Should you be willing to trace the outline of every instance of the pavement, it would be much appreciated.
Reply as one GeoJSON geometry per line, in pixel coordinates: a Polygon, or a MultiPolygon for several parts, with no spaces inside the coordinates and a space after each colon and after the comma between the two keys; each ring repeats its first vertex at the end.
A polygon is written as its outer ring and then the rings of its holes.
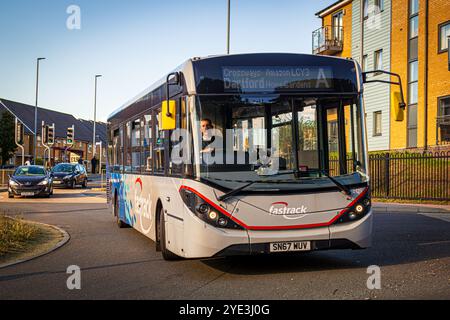
{"type": "Polygon", "coordinates": [[[450,213],[450,205],[444,205],[422,204],[411,204],[395,203],[391,203],[375,202],[374,205],[374,209],[378,212],[387,212],[385,213],[394,212],[406,212],[427,213],[450,213]]]}
{"type": "Polygon", "coordinates": [[[118,229],[105,203],[104,193],[88,190],[70,190],[57,190],[52,199],[8,199],[4,193],[0,195],[0,209],[6,209],[12,213],[21,213],[26,219],[55,225],[67,231],[72,238],[65,246],[47,255],[28,262],[0,270],[0,299],[189,299],[193,300],[204,299],[246,300],[279,299],[286,300],[313,299],[450,299],[450,214],[445,211],[422,210],[414,206],[400,206],[398,210],[387,210],[387,204],[375,205],[374,243],[372,248],[363,251],[341,250],[277,256],[243,257],[165,262],[155,248],[155,243],[132,229],[118,229]],[[367,289],[368,267],[377,264],[381,269],[381,290],[371,290],[367,289]],[[73,265],[79,266],[81,270],[81,290],[69,290],[66,284],[68,279],[67,268],[73,265]]]}

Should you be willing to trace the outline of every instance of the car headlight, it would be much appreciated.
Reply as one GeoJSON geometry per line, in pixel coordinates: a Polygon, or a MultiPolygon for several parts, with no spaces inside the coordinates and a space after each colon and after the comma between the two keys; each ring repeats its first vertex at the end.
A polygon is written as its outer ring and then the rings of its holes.
{"type": "Polygon", "coordinates": [[[48,185],[49,182],[48,179],[46,179],[42,181],[37,185],[44,186],[48,185]]]}
{"type": "Polygon", "coordinates": [[[70,180],[72,177],[72,175],[68,175],[64,177],[63,180],[70,180]]]}
{"type": "Polygon", "coordinates": [[[9,185],[12,186],[18,186],[19,184],[13,180],[10,180],[9,185]]]}
{"type": "Polygon", "coordinates": [[[186,205],[190,210],[194,214],[203,221],[217,228],[232,229],[237,229],[244,230],[244,227],[236,222],[231,218],[231,214],[227,213],[224,209],[214,203],[194,190],[188,187],[182,187],[180,190],[181,197],[186,205]]]}
{"type": "Polygon", "coordinates": [[[356,198],[347,208],[342,211],[340,216],[335,223],[337,224],[341,223],[345,223],[352,222],[360,220],[366,216],[370,212],[372,204],[371,201],[370,192],[369,188],[366,188],[361,191],[357,192],[360,194],[356,198]]]}

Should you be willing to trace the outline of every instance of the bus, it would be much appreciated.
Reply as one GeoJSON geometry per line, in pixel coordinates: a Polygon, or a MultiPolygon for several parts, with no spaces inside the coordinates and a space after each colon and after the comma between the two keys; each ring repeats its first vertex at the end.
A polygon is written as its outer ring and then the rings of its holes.
{"type": "Polygon", "coordinates": [[[368,167],[367,140],[363,94],[363,74],[358,63],[351,59],[303,54],[259,53],[192,58],[113,113],[108,121],[107,199],[119,228],[132,227],[154,241],[166,260],[281,253],[337,249],[364,249],[371,246],[373,218],[368,167]]]}

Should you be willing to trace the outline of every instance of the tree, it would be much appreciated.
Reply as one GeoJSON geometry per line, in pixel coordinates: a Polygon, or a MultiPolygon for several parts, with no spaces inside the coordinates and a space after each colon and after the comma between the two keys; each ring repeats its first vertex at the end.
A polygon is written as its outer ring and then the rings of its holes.
{"type": "Polygon", "coordinates": [[[15,143],[15,138],[14,140],[15,132],[15,120],[13,116],[7,111],[3,111],[0,116],[0,160],[2,165],[5,165],[12,157],[17,147],[15,143]]]}

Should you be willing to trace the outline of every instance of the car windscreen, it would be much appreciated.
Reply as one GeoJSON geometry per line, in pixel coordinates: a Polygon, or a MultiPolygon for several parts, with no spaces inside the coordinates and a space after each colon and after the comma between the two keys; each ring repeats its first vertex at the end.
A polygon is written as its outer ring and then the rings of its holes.
{"type": "Polygon", "coordinates": [[[20,167],[22,168],[18,168],[14,175],[17,176],[45,176],[46,174],[45,170],[43,168],[37,167],[20,167]]]}
{"type": "Polygon", "coordinates": [[[72,173],[74,171],[75,167],[75,166],[67,164],[61,164],[63,165],[58,165],[53,168],[53,172],[56,173],[72,173]]]}

